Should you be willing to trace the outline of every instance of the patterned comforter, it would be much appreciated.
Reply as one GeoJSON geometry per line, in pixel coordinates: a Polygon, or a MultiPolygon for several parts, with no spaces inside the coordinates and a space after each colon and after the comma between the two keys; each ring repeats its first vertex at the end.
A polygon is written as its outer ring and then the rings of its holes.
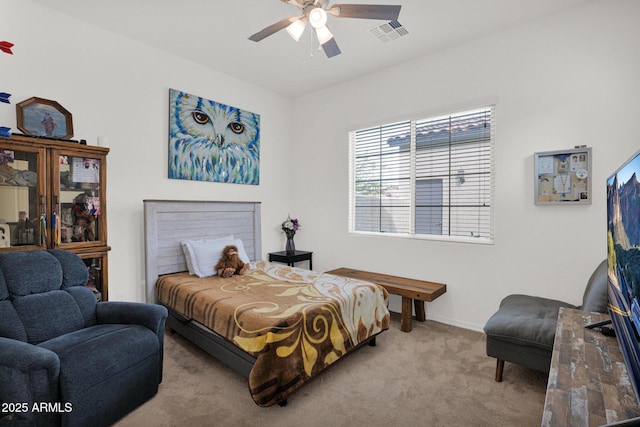
{"type": "Polygon", "coordinates": [[[361,343],[389,327],[389,313],[387,309],[387,293],[385,289],[368,282],[260,261],[245,275],[225,279],[217,276],[201,279],[182,272],[161,277],[157,284],[158,299],[166,306],[212,330],[257,359],[249,375],[249,387],[253,400],[260,406],[270,406],[281,401],[311,378],[354,349],[361,343]]]}

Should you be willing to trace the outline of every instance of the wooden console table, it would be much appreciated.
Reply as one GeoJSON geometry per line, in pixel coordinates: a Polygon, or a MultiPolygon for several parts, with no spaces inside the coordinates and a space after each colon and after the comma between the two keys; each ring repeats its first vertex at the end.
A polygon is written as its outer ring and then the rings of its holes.
{"type": "Polygon", "coordinates": [[[334,270],[328,271],[326,273],[372,282],[384,287],[389,293],[402,296],[402,307],[401,330],[409,333],[412,329],[412,299],[414,303],[417,321],[426,321],[424,302],[430,302],[446,292],[446,285],[444,284],[389,275],[358,270],[347,268],[339,268],[334,270]]]}
{"type": "Polygon", "coordinates": [[[636,400],[633,388],[627,378],[627,371],[615,337],[608,337],[597,331],[583,328],[585,325],[608,319],[608,314],[593,313],[560,307],[547,388],[542,427],[563,426],[599,426],[640,416],[640,408],[636,400]]]}

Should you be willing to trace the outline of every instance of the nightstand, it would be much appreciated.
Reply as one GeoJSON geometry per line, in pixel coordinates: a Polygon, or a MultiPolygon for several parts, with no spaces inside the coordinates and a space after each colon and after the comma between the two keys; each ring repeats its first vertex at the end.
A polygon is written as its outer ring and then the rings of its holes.
{"type": "Polygon", "coordinates": [[[312,270],[312,256],[313,252],[297,250],[295,250],[293,254],[288,255],[285,251],[272,252],[268,254],[269,256],[269,262],[280,262],[285,263],[289,266],[294,266],[295,263],[307,260],[309,261],[309,270],[312,270]]]}

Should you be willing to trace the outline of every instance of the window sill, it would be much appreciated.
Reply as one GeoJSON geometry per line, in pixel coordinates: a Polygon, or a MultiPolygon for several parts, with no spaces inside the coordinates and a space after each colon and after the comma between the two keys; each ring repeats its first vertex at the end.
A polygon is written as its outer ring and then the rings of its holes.
{"type": "Polygon", "coordinates": [[[482,237],[472,237],[450,236],[426,235],[413,234],[387,233],[370,232],[360,231],[349,231],[348,235],[387,238],[397,238],[417,240],[438,241],[454,243],[463,243],[487,245],[493,245],[495,239],[493,239],[482,237]]]}

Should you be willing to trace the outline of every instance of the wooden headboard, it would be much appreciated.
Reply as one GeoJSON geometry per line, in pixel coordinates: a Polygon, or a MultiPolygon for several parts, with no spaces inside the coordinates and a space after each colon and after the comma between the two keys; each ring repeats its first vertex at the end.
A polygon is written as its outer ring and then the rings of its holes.
{"type": "Polygon", "coordinates": [[[242,240],[246,251],[252,261],[261,260],[261,202],[180,201],[144,200],[146,302],[155,303],[155,282],[160,275],[178,272],[188,271],[180,242],[189,239],[209,239],[222,237],[231,234],[242,240]]]}

